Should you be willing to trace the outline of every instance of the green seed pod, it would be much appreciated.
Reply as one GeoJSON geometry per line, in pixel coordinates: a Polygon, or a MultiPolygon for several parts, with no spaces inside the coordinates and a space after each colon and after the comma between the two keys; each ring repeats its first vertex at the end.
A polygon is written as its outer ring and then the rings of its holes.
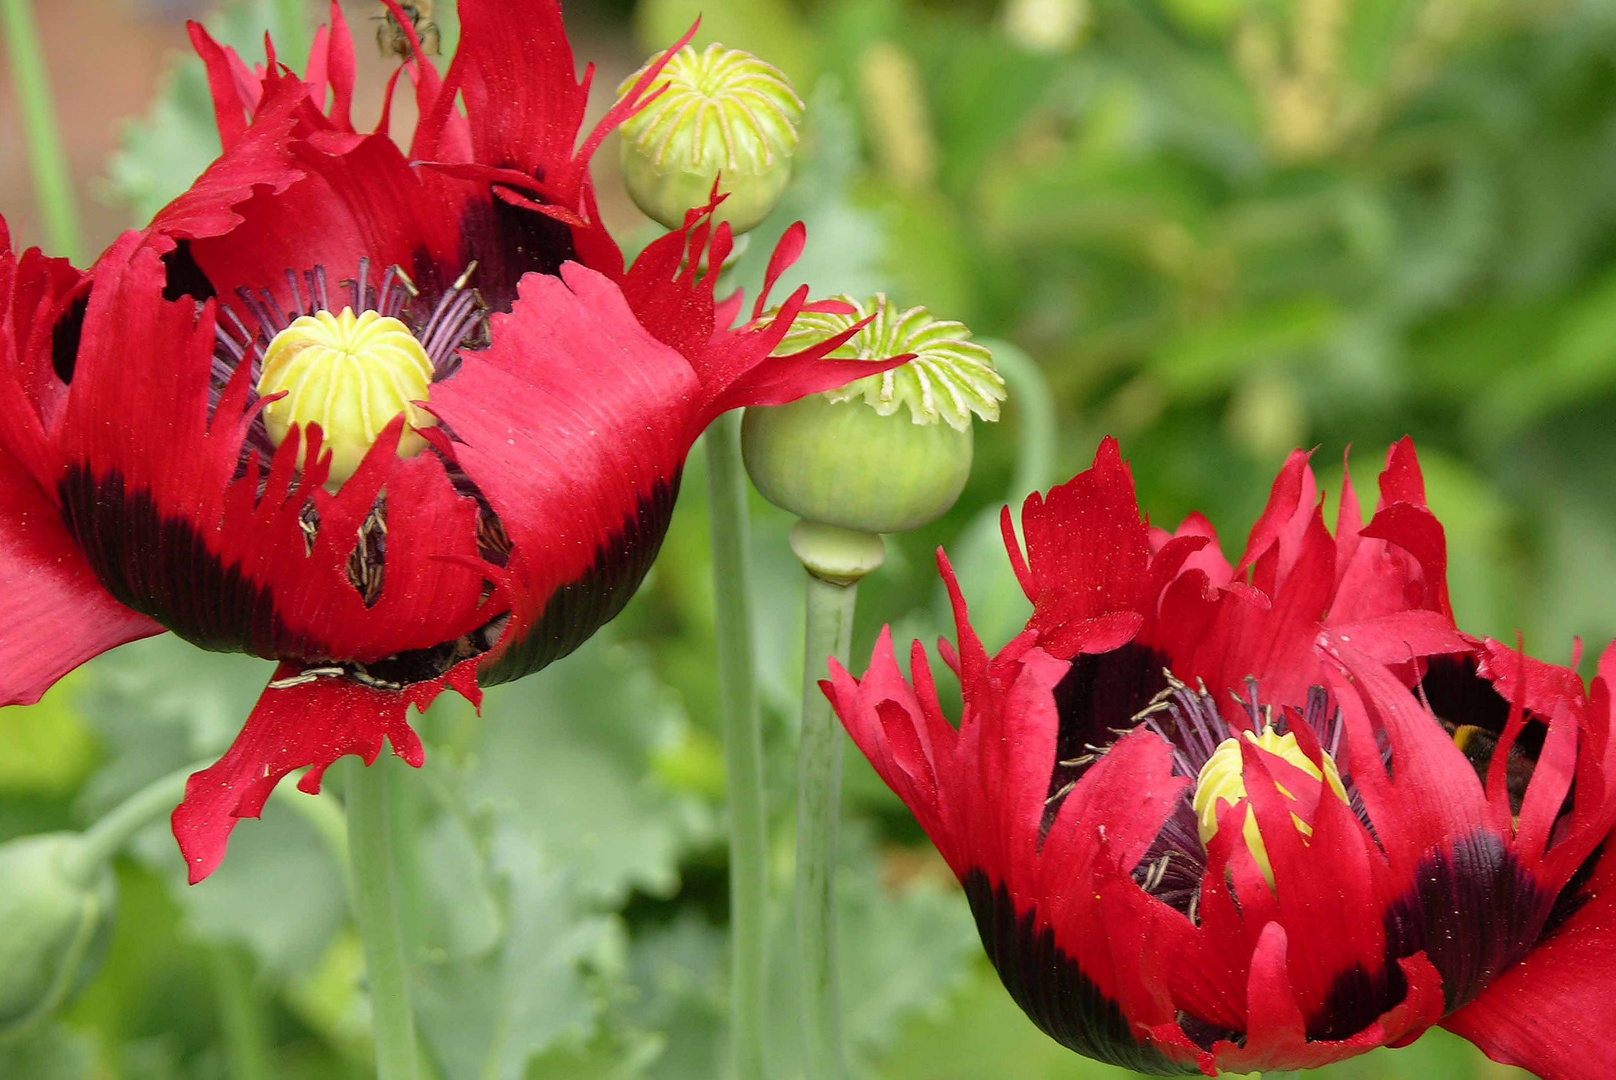
{"type": "Polygon", "coordinates": [[[0,845],[0,1036],[56,1010],[92,973],[105,949],[116,900],[115,878],[106,864],[82,867],[80,836],[69,832],[25,837],[0,845]]]}
{"type": "MultiPolygon", "coordinates": [[[[621,162],[625,186],[638,207],[669,230],[682,226],[687,210],[707,205],[716,179],[727,196],[715,218],[729,223],[736,236],[755,228],[777,205],[788,183],[804,105],[783,73],[748,53],[713,43],[700,53],[688,45],[671,59],[656,85],[666,87],[654,101],[621,127],[621,162]]],[[[622,83],[620,94],[632,87],[645,68],[622,83]]]]}
{"type": "Polygon", "coordinates": [[[906,365],[783,406],[747,409],[742,428],[743,452],[752,481],[767,499],[807,520],[865,533],[905,532],[930,523],[951,508],[968,478],[973,454],[972,415],[995,421],[1006,390],[987,349],[969,340],[970,333],[961,323],[933,320],[924,308],[898,309],[882,294],[865,306],[844,297],[857,313],[849,315],[807,313],[799,317],[778,352],[797,352],[830,338],[872,314],[874,320],[830,356],[874,360],[912,352],[916,357],[906,365]]]}

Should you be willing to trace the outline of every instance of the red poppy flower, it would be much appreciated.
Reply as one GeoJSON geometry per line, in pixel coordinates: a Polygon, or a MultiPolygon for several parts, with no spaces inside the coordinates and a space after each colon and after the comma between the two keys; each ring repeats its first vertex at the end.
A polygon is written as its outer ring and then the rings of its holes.
{"type": "Polygon", "coordinates": [[[1616,922],[1602,887],[1614,871],[1598,854],[1616,816],[1609,692],[1616,652],[1607,653],[1590,698],[1574,673],[1456,633],[1447,605],[1443,530],[1426,506],[1413,446],[1405,440],[1389,453],[1378,511],[1364,528],[1351,486],[1344,485],[1336,535],[1326,530],[1305,454],[1289,460],[1238,564],[1228,565],[1206,520],[1193,516],[1174,536],[1146,527],[1115,443],[1104,442],[1092,469],[1024,507],[1025,557],[1004,514],[1012,561],[1036,611],[1026,632],[991,659],[974,635],[947,561],[939,559],[954,602],[959,644],[939,648],[963,686],[964,713],[957,729],[944,718],[924,650],[916,642],[906,683],[885,633],[862,681],[837,668],[826,690],[854,740],[917,818],[965,887],[987,950],[1012,996],[1045,1032],[1077,1052],[1152,1074],[1309,1069],[1383,1045],[1402,1045],[1439,1022],[1551,1080],[1602,1075],[1616,1064],[1610,979],[1616,972],[1616,922]]]}
{"type": "Polygon", "coordinates": [[[86,275],[32,252],[15,259],[0,222],[0,705],[34,700],[67,670],[114,645],[168,629],[207,649],[244,651],[281,661],[273,680],[225,758],[192,778],[173,824],[195,882],[216,867],[236,817],[253,816],[288,770],[311,765],[299,786],[316,792],[325,767],[346,753],[373,760],[384,740],[416,766],[423,752],[405,717],[449,686],[476,702],[481,687],[531,673],[571,651],[620,610],[649,567],[667,526],[687,450],[715,415],[740,405],[780,403],[869,374],[869,365],[820,359],[841,340],[784,358],[770,356],[807,300],[801,289],[774,319],[761,319],[770,286],[802,250],[800,225],[779,245],[752,320],[735,329],[741,298],[715,303],[716,274],[732,244],[706,207],[627,266],[598,216],[586,165],[603,137],[653,93],[657,64],[580,144],[589,73],[580,83],[554,0],[463,2],[461,47],[443,78],[424,59],[409,65],[422,118],[407,156],[386,134],[352,127],[353,42],[335,4],[301,79],[273,61],[256,73],[192,24],[214,97],[223,155],[145,230],[124,235],[86,275]]]}

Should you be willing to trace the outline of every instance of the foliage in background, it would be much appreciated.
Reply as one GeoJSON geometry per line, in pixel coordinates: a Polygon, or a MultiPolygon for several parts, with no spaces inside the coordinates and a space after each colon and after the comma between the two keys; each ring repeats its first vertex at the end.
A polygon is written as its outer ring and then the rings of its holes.
{"type": "MultiPolygon", "coordinates": [[[[568,7],[649,52],[703,14],[702,37],[755,51],[788,71],[811,104],[805,154],[789,197],[753,241],[735,279],[755,284],[775,234],[802,217],[812,238],[796,274],[821,293],[886,291],[1030,353],[1049,382],[1061,433],[1055,466],[1016,469],[1018,428],[1027,418],[1013,382],[1006,423],[979,432],[977,472],[953,515],[900,543],[863,590],[854,666],[883,622],[927,640],[946,629],[931,550],[947,544],[992,647],[1026,614],[998,552],[993,519],[1004,499],[1083,468],[1100,433],[1116,433],[1134,465],[1143,503],[1163,525],[1201,508],[1237,547],[1288,448],[1318,445],[1317,467],[1332,485],[1349,443],[1362,488],[1388,441],[1411,432],[1420,444],[1433,506],[1447,525],[1460,624],[1563,660],[1580,633],[1594,654],[1616,631],[1616,71],[1616,8],[1592,0],[643,0],[568,7]]],[[[696,455],[660,562],[630,609],[588,648],[539,677],[492,693],[481,717],[446,703],[423,723],[429,764],[399,795],[417,840],[403,856],[424,884],[410,919],[424,1039],[442,1080],[709,1080],[724,1059],[724,847],[704,489],[696,455]]],[[[262,822],[243,825],[219,874],[188,890],[171,839],[155,828],[122,865],[119,922],[106,966],[59,1022],[0,1050],[0,1077],[331,1080],[365,1075],[368,1014],[340,862],[339,769],[326,796],[272,799],[262,822]]],[[[1034,1032],[982,962],[963,900],[907,815],[853,755],[843,894],[848,1029],[863,1074],[879,1080],[970,1080],[1003,1075],[1069,1080],[1126,1075],[1076,1058],[1034,1032]]],[[[154,641],[106,657],[32,709],[0,711],[0,838],[81,824],[144,781],[222,748],[266,677],[259,664],[154,641]]],[[[774,1049],[781,1080],[794,1074],[787,915],[794,718],[800,671],[800,567],[784,546],[785,516],[758,502],[754,540],[779,914],[774,1049]]],[[[109,188],[141,221],[188,182],[216,150],[200,66],[184,60],[109,167],[109,188]]],[[[1465,1045],[1442,1035],[1327,1070],[1333,1077],[1504,1077],[1465,1045]]],[[[256,0],[230,8],[214,27],[248,52],[285,5],[256,0]]]]}

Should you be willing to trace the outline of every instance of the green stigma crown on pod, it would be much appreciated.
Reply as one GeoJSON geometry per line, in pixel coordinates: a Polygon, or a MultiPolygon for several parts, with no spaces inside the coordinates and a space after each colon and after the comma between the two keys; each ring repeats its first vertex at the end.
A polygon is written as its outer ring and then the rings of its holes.
{"type": "Polygon", "coordinates": [[[824,341],[869,317],[871,321],[830,357],[874,361],[897,355],[914,354],[907,364],[783,406],[748,409],[743,424],[743,450],[753,482],[767,499],[809,521],[867,533],[905,532],[932,522],[953,507],[968,477],[973,457],[973,416],[996,421],[1006,388],[988,349],[974,341],[963,323],[934,319],[923,307],[900,309],[881,293],[866,304],[841,297],[853,310],[850,314],[810,313],[799,316],[777,352],[794,353],[824,341]]]}
{"type": "MultiPolygon", "coordinates": [[[[689,208],[706,206],[716,179],[727,197],[716,214],[717,221],[727,221],[737,236],[757,226],[777,204],[788,183],[804,105],[783,73],[749,53],[714,43],[699,51],[688,45],[670,59],[656,86],[663,88],[655,100],[622,126],[621,161],[625,184],[636,205],[669,230],[680,227],[689,208]]],[[[627,92],[644,69],[622,83],[619,93],[627,92]]]]}

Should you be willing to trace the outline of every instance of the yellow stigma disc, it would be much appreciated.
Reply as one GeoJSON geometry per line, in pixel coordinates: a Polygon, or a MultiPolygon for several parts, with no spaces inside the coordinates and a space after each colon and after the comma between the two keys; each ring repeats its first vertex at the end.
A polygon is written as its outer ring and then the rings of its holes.
{"type": "MultiPolygon", "coordinates": [[[[334,490],[352,476],[387,424],[403,412],[408,420],[397,451],[401,459],[413,456],[426,447],[425,439],[413,429],[433,426],[436,419],[412,403],[428,401],[434,367],[421,344],[401,321],[369,309],[356,316],[349,307],[336,316],[325,310],[300,317],[274,337],[267,349],[257,390],[261,397],[283,392],[286,396],[268,404],[262,413],[272,442],[280,446],[292,425],[319,424],[332,457],[327,486],[334,490]]],[[[299,468],[304,465],[299,448],[299,468]]]]}
{"type": "MultiPolygon", "coordinates": [[[[1237,807],[1247,798],[1240,743],[1235,737],[1221,743],[1199,773],[1193,799],[1193,808],[1197,816],[1199,833],[1204,845],[1209,843],[1218,830],[1217,809],[1221,802],[1237,807]]],[[[1303,752],[1292,732],[1281,736],[1266,724],[1259,735],[1247,731],[1244,737],[1261,751],[1277,757],[1314,778],[1324,781],[1344,804],[1348,801],[1336,766],[1331,755],[1322,752],[1323,772],[1303,752]]],[[[1248,810],[1243,827],[1243,839],[1270,886],[1275,885],[1271,863],[1253,811],[1248,810]]],[[[1293,812],[1291,821],[1304,837],[1311,836],[1313,827],[1293,812]]],[[[1279,793],[1294,802],[1297,797],[1277,783],[1279,793]]]]}

